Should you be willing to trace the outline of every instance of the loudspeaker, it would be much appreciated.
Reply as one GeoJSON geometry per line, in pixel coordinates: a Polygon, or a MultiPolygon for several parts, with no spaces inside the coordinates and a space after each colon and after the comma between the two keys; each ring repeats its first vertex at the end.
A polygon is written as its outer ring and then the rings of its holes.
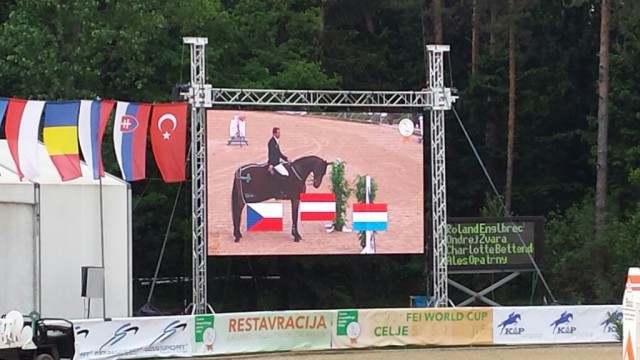
{"type": "Polygon", "coordinates": [[[82,266],[82,283],[81,296],[89,298],[103,298],[104,294],[103,292],[104,286],[104,268],[100,267],[94,267],[82,266]]]}

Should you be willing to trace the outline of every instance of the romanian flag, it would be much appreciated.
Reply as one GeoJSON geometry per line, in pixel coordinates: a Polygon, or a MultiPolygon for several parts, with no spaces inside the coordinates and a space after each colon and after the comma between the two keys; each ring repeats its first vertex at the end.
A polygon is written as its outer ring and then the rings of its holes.
{"type": "Polygon", "coordinates": [[[63,181],[67,181],[75,179],[82,176],[80,165],[78,138],[78,120],[80,101],[71,101],[69,102],[47,102],[45,106],[45,112],[43,134],[44,143],[48,153],[63,181]]]}
{"type": "Polygon", "coordinates": [[[247,231],[283,231],[283,203],[249,203],[247,206],[247,231]]]}
{"type": "Polygon", "coordinates": [[[371,203],[367,204],[363,203],[355,203],[353,206],[353,230],[360,231],[386,231],[387,229],[388,222],[387,203],[371,203]]]}
{"type": "Polygon", "coordinates": [[[336,217],[336,210],[335,193],[300,193],[300,204],[299,208],[301,221],[334,221],[336,217]]]}

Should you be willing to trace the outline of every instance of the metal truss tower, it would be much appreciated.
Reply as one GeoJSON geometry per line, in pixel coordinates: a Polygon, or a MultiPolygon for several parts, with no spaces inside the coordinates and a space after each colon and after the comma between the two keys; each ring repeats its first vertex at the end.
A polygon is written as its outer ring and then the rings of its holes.
{"type": "Polygon", "coordinates": [[[446,234],[446,197],[444,135],[444,110],[449,110],[458,97],[452,95],[451,88],[444,88],[443,65],[443,53],[449,51],[449,45],[427,45],[430,75],[428,88],[421,91],[395,91],[301,90],[245,89],[212,88],[210,84],[205,84],[205,47],[208,38],[187,37],[182,40],[191,47],[191,80],[188,93],[180,93],[188,98],[192,106],[191,129],[192,151],[191,155],[192,187],[193,285],[193,312],[197,314],[213,311],[207,303],[206,266],[207,255],[206,152],[206,127],[205,110],[215,105],[219,108],[230,107],[246,107],[329,108],[369,111],[373,109],[409,109],[431,111],[431,171],[432,175],[434,260],[434,293],[436,306],[448,306],[447,281],[446,234]]]}
{"type": "Polygon", "coordinates": [[[432,214],[433,243],[433,294],[435,307],[448,307],[448,283],[447,242],[446,230],[447,224],[446,197],[445,134],[445,110],[450,110],[452,101],[457,99],[451,95],[451,89],[444,88],[444,64],[443,53],[449,51],[449,45],[427,45],[429,75],[428,90],[435,95],[430,114],[431,163],[432,214]]]}
{"type": "Polygon", "coordinates": [[[211,106],[210,100],[211,86],[205,83],[205,47],[208,42],[208,38],[194,37],[184,37],[183,42],[190,45],[191,64],[190,69],[190,84],[188,98],[191,105],[191,169],[192,191],[192,293],[193,308],[192,313],[197,314],[207,313],[208,304],[207,299],[207,243],[206,238],[207,234],[206,175],[206,125],[205,116],[206,108],[211,106]]]}

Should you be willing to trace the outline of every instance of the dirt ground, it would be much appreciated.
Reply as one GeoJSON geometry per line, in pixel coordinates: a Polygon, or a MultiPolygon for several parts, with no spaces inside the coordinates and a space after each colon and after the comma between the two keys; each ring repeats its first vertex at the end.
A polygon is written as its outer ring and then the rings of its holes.
{"type": "Polygon", "coordinates": [[[290,360],[294,359],[313,360],[411,360],[415,359],[442,360],[539,360],[620,360],[622,356],[621,344],[607,344],[605,345],[565,345],[543,346],[515,346],[493,347],[458,348],[401,349],[361,350],[314,352],[298,352],[271,354],[250,355],[227,357],[217,357],[214,359],[254,359],[258,358],[272,360],[290,360]]]}
{"type": "MultiPolygon", "coordinates": [[[[238,244],[234,242],[231,212],[231,192],[234,172],[240,166],[250,163],[265,163],[267,156],[267,143],[271,136],[272,126],[281,127],[280,145],[283,153],[291,159],[309,155],[316,155],[328,161],[333,161],[339,158],[346,162],[346,178],[353,187],[356,174],[370,174],[378,184],[377,202],[388,203],[388,231],[378,233],[376,237],[376,253],[389,254],[423,253],[423,154],[422,145],[415,136],[406,143],[396,128],[386,125],[358,123],[272,112],[223,111],[209,110],[207,114],[208,226],[208,250],[210,255],[263,255],[272,254],[295,255],[318,254],[358,254],[361,249],[356,233],[337,232],[325,233],[325,222],[311,221],[298,221],[298,228],[303,240],[295,244],[291,235],[291,207],[289,201],[284,200],[283,232],[246,232],[246,207],[244,211],[240,229],[244,236],[238,244]],[[227,145],[230,121],[235,114],[246,115],[246,136],[250,146],[227,145]]],[[[319,190],[307,185],[307,192],[329,192],[330,176],[328,172],[319,190]]],[[[348,228],[351,222],[351,210],[347,214],[348,228]]],[[[349,203],[349,209],[356,198],[352,196],[349,203]]]]}

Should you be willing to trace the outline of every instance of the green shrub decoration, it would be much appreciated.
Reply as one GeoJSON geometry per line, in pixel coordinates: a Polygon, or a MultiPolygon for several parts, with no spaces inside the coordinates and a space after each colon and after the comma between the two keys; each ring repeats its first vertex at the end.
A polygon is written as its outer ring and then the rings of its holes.
{"type": "Polygon", "coordinates": [[[623,324],[622,319],[618,318],[618,314],[615,312],[608,312],[609,319],[611,323],[615,330],[615,336],[618,341],[622,341],[623,335],[623,324]]]}
{"type": "MultiPolygon", "coordinates": [[[[355,195],[358,203],[366,203],[366,175],[356,175],[355,184],[355,195]]],[[[377,184],[373,178],[371,178],[370,189],[370,202],[374,202],[375,200],[378,187],[377,184]]],[[[366,245],[366,233],[362,231],[358,233],[358,238],[361,246],[363,249],[366,245]]]]}
{"type": "Polygon", "coordinates": [[[348,199],[353,192],[345,178],[345,162],[339,159],[338,159],[332,163],[330,189],[335,194],[336,202],[336,218],[333,224],[334,228],[338,231],[342,231],[342,230],[346,223],[346,212],[348,199]]]}

